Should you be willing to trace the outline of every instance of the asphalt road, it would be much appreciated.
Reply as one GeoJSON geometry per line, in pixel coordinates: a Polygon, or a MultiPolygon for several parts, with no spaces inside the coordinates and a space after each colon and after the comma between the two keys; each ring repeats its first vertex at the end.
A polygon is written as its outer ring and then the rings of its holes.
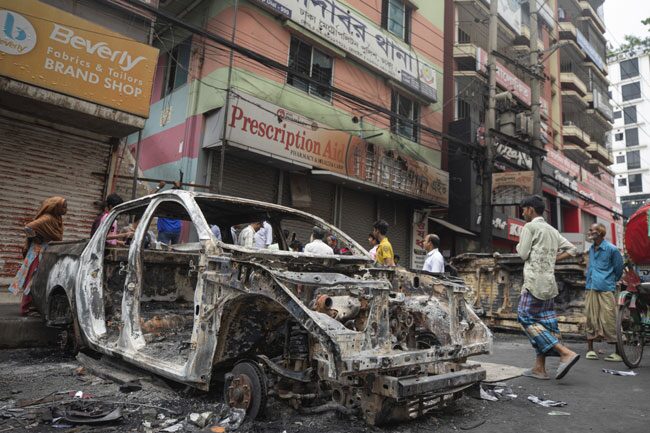
{"type": "MultiPolygon", "coordinates": [[[[368,426],[357,420],[341,419],[332,413],[308,416],[300,415],[280,402],[272,401],[266,420],[245,424],[240,428],[240,432],[289,433],[299,432],[330,433],[366,432],[381,433],[410,433],[427,432],[456,433],[463,431],[495,433],[564,432],[595,432],[650,433],[650,348],[635,377],[612,376],[602,372],[601,368],[626,369],[623,363],[584,360],[586,344],[578,342],[568,342],[569,346],[583,357],[564,379],[544,381],[520,377],[507,382],[518,398],[493,402],[464,396],[449,408],[437,411],[430,416],[411,422],[379,428],[368,426]],[[527,401],[528,395],[567,402],[566,406],[558,408],[546,408],[527,401]],[[553,411],[565,412],[569,415],[548,415],[553,411]]],[[[133,404],[125,407],[124,419],[117,425],[71,431],[96,432],[145,432],[142,422],[147,416],[154,418],[163,411],[148,409],[148,416],[136,403],[143,402],[162,407],[174,408],[185,415],[211,409],[219,397],[218,392],[207,394],[193,392],[185,393],[180,388],[170,389],[162,393],[147,389],[129,394],[120,394],[116,384],[76,372],[78,365],[74,358],[63,358],[50,350],[0,350],[0,432],[64,432],[68,429],[55,429],[43,422],[39,413],[23,414],[19,420],[3,420],[3,412],[15,406],[20,399],[37,399],[54,392],[82,390],[100,399],[125,401],[133,404]]],[[[533,361],[534,352],[525,338],[518,335],[496,335],[493,355],[477,358],[490,362],[526,367],[533,361]]],[[[549,372],[553,373],[558,361],[549,361],[549,372]]]]}

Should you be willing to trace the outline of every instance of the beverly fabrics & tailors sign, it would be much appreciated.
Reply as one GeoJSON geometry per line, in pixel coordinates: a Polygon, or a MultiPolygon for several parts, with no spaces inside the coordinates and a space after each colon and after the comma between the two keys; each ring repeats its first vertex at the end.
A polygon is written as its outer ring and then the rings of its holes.
{"type": "Polygon", "coordinates": [[[34,0],[0,0],[0,75],[143,117],[148,117],[152,82],[158,55],[157,49],[133,40],[58,9],[34,0]]]}

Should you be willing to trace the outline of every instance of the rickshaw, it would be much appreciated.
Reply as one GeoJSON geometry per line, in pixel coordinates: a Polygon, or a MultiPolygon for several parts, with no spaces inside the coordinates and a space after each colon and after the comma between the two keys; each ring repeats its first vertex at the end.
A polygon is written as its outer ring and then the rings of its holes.
{"type": "Polygon", "coordinates": [[[638,367],[641,361],[645,343],[650,337],[650,228],[648,224],[650,217],[650,203],[643,206],[630,218],[625,231],[625,244],[628,258],[622,280],[624,290],[620,292],[617,299],[618,307],[616,322],[617,346],[624,363],[631,369],[638,367]]]}

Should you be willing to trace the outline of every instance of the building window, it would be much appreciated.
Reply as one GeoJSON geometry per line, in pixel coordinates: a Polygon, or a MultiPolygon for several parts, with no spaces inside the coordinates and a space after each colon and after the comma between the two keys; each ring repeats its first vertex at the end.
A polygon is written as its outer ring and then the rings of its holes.
{"type": "Polygon", "coordinates": [[[618,119],[622,117],[622,113],[619,109],[619,111],[614,111],[613,115],[614,119],[618,119]]]}
{"type": "Polygon", "coordinates": [[[458,104],[457,108],[458,110],[457,115],[457,119],[463,119],[470,118],[471,112],[471,104],[466,101],[462,99],[458,99],[458,104]]]}
{"type": "Polygon", "coordinates": [[[637,111],[636,106],[628,106],[630,107],[625,107],[623,110],[623,114],[624,124],[633,124],[637,122],[637,111]]]}
{"type": "Polygon", "coordinates": [[[625,133],[626,147],[637,146],[639,145],[639,141],[638,128],[631,128],[625,130],[625,133]]]}
{"type": "Polygon", "coordinates": [[[177,88],[187,83],[191,48],[191,37],[177,45],[169,52],[167,61],[163,92],[163,97],[166,96],[172,92],[177,88]]]}
{"type": "Polygon", "coordinates": [[[622,141],[624,137],[624,134],[622,133],[617,133],[614,135],[615,141],[622,141]]]}
{"type": "Polygon", "coordinates": [[[619,178],[618,181],[618,186],[621,187],[627,186],[627,179],[625,178],[619,178]]]}
{"type": "Polygon", "coordinates": [[[625,156],[623,155],[619,156],[616,156],[616,163],[619,164],[624,163],[625,161],[625,156]]]}
{"type": "Polygon", "coordinates": [[[639,70],[638,57],[633,59],[625,60],[620,63],[620,76],[621,80],[623,80],[639,76],[639,70]]]}
{"type": "Polygon", "coordinates": [[[621,89],[622,91],[622,100],[627,101],[641,98],[640,82],[636,82],[632,83],[623,85],[621,89]]]}
{"type": "Polygon", "coordinates": [[[410,7],[406,4],[404,0],[383,0],[382,5],[382,27],[388,30],[392,34],[409,43],[410,39],[411,16],[412,12],[410,7]]]}
{"type": "MultiPolygon", "coordinates": [[[[297,38],[292,37],[290,45],[289,69],[294,71],[298,74],[309,77],[316,82],[321,83],[327,86],[331,85],[332,75],[332,67],[333,61],[331,57],[297,38]]],[[[326,87],[311,83],[290,72],[287,74],[287,83],[313,95],[328,100],[332,99],[330,90],[326,87]]]]}
{"type": "Polygon", "coordinates": [[[633,174],[628,176],[629,184],[629,192],[632,193],[636,193],[641,192],[643,191],[642,178],[641,174],[633,174]]]}
{"type": "Polygon", "coordinates": [[[391,108],[393,112],[398,114],[401,118],[391,117],[391,130],[395,133],[416,142],[418,138],[419,110],[419,105],[414,101],[406,97],[395,91],[393,91],[391,108]],[[403,120],[402,118],[406,118],[408,120],[403,120]]]}
{"type": "Polygon", "coordinates": [[[633,151],[627,152],[627,166],[628,170],[637,169],[639,169],[641,166],[640,151],[636,150],[638,151],[633,151]]]}

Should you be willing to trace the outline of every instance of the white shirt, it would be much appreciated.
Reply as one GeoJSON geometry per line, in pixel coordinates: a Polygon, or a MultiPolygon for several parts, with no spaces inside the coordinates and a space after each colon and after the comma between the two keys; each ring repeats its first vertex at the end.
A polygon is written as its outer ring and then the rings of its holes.
{"type": "Polygon", "coordinates": [[[305,245],[304,250],[305,253],[309,253],[321,255],[333,255],[334,253],[332,248],[325,243],[320,239],[316,239],[311,242],[305,245]]]}
{"type": "Polygon", "coordinates": [[[378,245],[376,245],[372,247],[372,248],[369,252],[373,260],[376,260],[376,253],[378,245]]]}
{"type": "Polygon", "coordinates": [[[264,221],[262,227],[255,233],[254,238],[255,248],[262,249],[266,248],[273,243],[273,239],[272,226],[268,222],[264,221]]]}
{"type": "Polygon", "coordinates": [[[423,267],[423,271],[435,273],[444,273],[444,259],[442,255],[437,248],[435,248],[427,253],[426,259],[423,267]]]}
{"type": "Polygon", "coordinates": [[[248,248],[254,248],[254,240],[255,230],[251,225],[247,225],[241,232],[238,237],[239,245],[248,248]]]}

